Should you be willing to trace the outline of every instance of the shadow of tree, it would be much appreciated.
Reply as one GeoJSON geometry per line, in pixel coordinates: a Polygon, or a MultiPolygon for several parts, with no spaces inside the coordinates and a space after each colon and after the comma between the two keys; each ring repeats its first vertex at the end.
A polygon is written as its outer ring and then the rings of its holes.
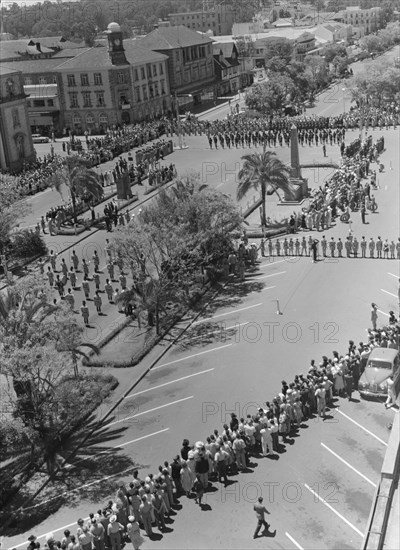
{"type": "Polygon", "coordinates": [[[84,426],[73,434],[62,444],[58,454],[60,461],[65,460],[63,466],[56,471],[51,481],[32,503],[28,502],[38,490],[40,485],[44,483],[46,479],[44,475],[38,475],[8,506],[0,515],[0,535],[13,536],[23,533],[39,524],[53,514],[62,506],[74,507],[83,499],[92,503],[96,510],[102,506],[102,502],[115,495],[118,479],[127,475],[134,469],[147,466],[134,463],[130,457],[121,453],[121,447],[112,444],[125,432],[127,426],[113,427],[115,417],[111,417],[100,423],[93,414],[86,422],[84,426]],[[25,504],[29,504],[27,508],[22,508],[25,504]]]}

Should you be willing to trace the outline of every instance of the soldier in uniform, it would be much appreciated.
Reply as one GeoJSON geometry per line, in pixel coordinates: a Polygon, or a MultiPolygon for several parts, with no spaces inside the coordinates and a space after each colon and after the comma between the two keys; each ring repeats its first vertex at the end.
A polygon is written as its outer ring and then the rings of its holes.
{"type": "Polygon", "coordinates": [[[366,256],[367,240],[366,242],[365,236],[362,236],[361,242],[360,243],[362,258],[365,258],[366,256]]]}
{"type": "Polygon", "coordinates": [[[335,237],[331,237],[331,242],[330,240],[329,245],[331,257],[335,257],[335,253],[336,245],[334,238],[335,237]]]}
{"type": "Polygon", "coordinates": [[[356,259],[358,256],[359,244],[357,239],[355,236],[352,244],[354,256],[356,259]]]}
{"type": "Polygon", "coordinates": [[[369,243],[368,247],[369,247],[370,258],[374,258],[375,244],[375,242],[371,236],[369,243]]]}
{"type": "Polygon", "coordinates": [[[350,255],[351,253],[352,243],[349,237],[348,236],[345,243],[346,253],[348,258],[352,257],[350,255]]]}
{"type": "Polygon", "coordinates": [[[378,258],[382,258],[382,253],[383,243],[380,236],[379,235],[376,243],[377,257],[378,258]]]}
{"type": "Polygon", "coordinates": [[[323,234],[321,241],[322,253],[323,251],[323,257],[326,257],[327,243],[325,236],[323,234]]]}
{"type": "Polygon", "coordinates": [[[294,244],[295,250],[296,257],[297,256],[301,255],[300,254],[300,242],[298,238],[297,237],[294,244]]]}
{"type": "Polygon", "coordinates": [[[341,239],[342,238],[338,238],[337,247],[338,253],[338,257],[343,257],[342,254],[343,247],[343,243],[341,239]]]}
{"type": "Polygon", "coordinates": [[[307,242],[305,236],[303,236],[301,243],[301,253],[302,257],[304,255],[302,254],[307,255],[307,242]]]}

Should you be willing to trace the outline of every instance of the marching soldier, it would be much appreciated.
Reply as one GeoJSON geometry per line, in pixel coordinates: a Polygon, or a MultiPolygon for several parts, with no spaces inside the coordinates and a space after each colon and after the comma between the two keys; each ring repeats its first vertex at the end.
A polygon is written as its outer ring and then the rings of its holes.
{"type": "Polygon", "coordinates": [[[321,241],[322,253],[323,251],[323,257],[326,257],[327,243],[325,236],[323,234],[321,241]]]}
{"type": "Polygon", "coordinates": [[[348,258],[350,258],[352,243],[348,236],[345,243],[345,245],[346,253],[348,258]]]}
{"type": "Polygon", "coordinates": [[[382,258],[382,255],[383,243],[380,236],[379,235],[376,243],[377,257],[378,258],[382,258]]]}
{"type": "Polygon", "coordinates": [[[300,242],[298,238],[297,237],[294,244],[295,250],[296,257],[297,256],[301,255],[300,254],[300,242]]]}
{"type": "Polygon", "coordinates": [[[343,247],[343,243],[341,239],[342,238],[338,238],[337,247],[338,253],[338,257],[343,257],[342,254],[343,247]]]}
{"type": "Polygon", "coordinates": [[[301,243],[301,256],[306,255],[307,255],[307,242],[305,236],[303,236],[301,243]]]}
{"type": "Polygon", "coordinates": [[[278,256],[280,256],[281,244],[279,240],[280,239],[277,239],[275,244],[276,254],[278,256]]]}
{"type": "Polygon", "coordinates": [[[354,237],[353,244],[352,242],[354,257],[357,258],[358,256],[359,244],[357,239],[358,238],[354,237]]]}

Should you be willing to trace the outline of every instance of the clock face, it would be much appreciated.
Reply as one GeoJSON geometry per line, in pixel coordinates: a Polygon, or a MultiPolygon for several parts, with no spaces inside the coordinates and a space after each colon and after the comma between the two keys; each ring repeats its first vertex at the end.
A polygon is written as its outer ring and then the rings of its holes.
{"type": "Polygon", "coordinates": [[[114,44],[117,46],[119,46],[121,43],[120,39],[116,38],[114,41],[114,44]]]}

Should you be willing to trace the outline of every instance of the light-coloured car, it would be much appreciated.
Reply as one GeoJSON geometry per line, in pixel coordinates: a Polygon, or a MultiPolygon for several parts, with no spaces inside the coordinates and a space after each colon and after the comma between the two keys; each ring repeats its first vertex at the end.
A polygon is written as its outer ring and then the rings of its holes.
{"type": "Polygon", "coordinates": [[[32,134],[32,139],[33,143],[47,143],[49,142],[49,138],[47,136],[43,136],[40,134],[32,134]]]}
{"type": "Polygon", "coordinates": [[[387,381],[389,377],[397,372],[399,365],[399,354],[398,350],[390,348],[385,348],[377,347],[372,350],[368,358],[365,369],[361,376],[358,384],[359,392],[362,397],[380,397],[382,398],[387,396],[387,381]]]}

